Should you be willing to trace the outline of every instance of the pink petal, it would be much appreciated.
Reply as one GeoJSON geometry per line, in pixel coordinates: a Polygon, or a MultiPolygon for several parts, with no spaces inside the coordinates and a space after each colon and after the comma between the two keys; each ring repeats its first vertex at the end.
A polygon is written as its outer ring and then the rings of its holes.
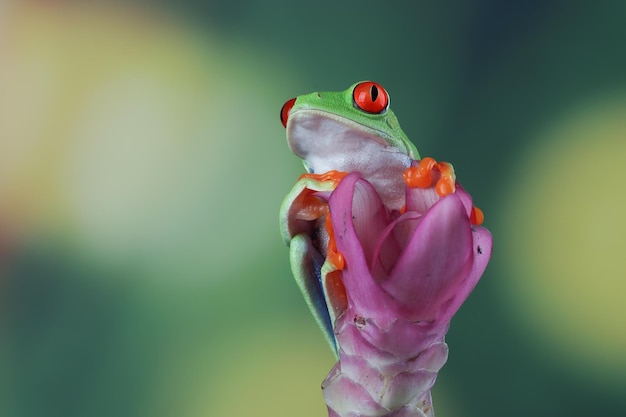
{"type": "Polygon", "coordinates": [[[456,186],[456,188],[455,195],[460,199],[464,206],[466,210],[468,218],[471,214],[471,213],[473,206],[473,200],[471,196],[464,189],[457,181],[456,186]]]}
{"type": "Polygon", "coordinates": [[[472,232],[464,204],[454,193],[441,199],[428,211],[415,230],[412,237],[397,263],[388,280],[381,282],[381,286],[401,304],[410,309],[410,318],[414,320],[434,320],[438,315],[440,307],[454,296],[470,270],[472,259],[472,232]]]}
{"type": "Polygon", "coordinates": [[[386,279],[392,270],[395,264],[412,233],[417,225],[420,215],[415,212],[409,212],[401,215],[392,222],[379,234],[376,246],[371,261],[371,268],[372,274],[375,280],[380,281],[386,279]]]}
{"type": "Polygon", "coordinates": [[[349,313],[341,316],[337,321],[335,332],[341,348],[341,353],[349,355],[353,355],[361,357],[369,361],[376,361],[378,365],[382,367],[387,366],[392,366],[398,362],[398,356],[379,347],[372,344],[361,332],[361,324],[355,324],[353,310],[349,313]]]}
{"type": "MultiPolygon", "coordinates": [[[[371,207],[371,201],[376,201],[376,191],[365,180],[361,180],[359,173],[350,173],[340,183],[330,197],[329,204],[337,248],[346,261],[346,265],[342,272],[343,281],[350,305],[359,307],[360,314],[370,314],[392,318],[397,312],[397,306],[393,299],[373,279],[370,269],[370,265],[354,225],[359,224],[359,233],[366,234],[367,221],[372,221],[375,227],[379,228],[383,223],[366,212],[365,207],[371,207]],[[357,185],[359,181],[359,194],[364,193],[368,197],[362,196],[353,199],[357,185]],[[359,204],[354,208],[352,207],[355,200],[359,204]]],[[[365,244],[367,252],[373,253],[374,247],[370,241],[365,244]]],[[[384,212],[377,211],[378,216],[387,216],[384,212]]],[[[378,207],[375,203],[372,207],[378,207]]]]}
{"type": "MultiPolygon", "coordinates": [[[[427,188],[415,188],[407,187],[406,192],[406,200],[405,211],[415,211],[421,214],[426,213],[441,197],[438,195],[434,186],[427,188]]],[[[472,198],[458,182],[455,185],[456,189],[455,193],[461,200],[466,209],[468,217],[471,213],[471,210],[473,206],[472,198]]]]}
{"type": "Polygon", "coordinates": [[[450,320],[466,299],[474,288],[478,282],[486,268],[491,256],[493,243],[491,233],[483,227],[473,226],[472,231],[473,242],[472,246],[473,252],[473,257],[471,269],[462,285],[457,288],[457,292],[454,297],[445,308],[445,311],[440,319],[444,321],[450,320]]]}
{"type": "Polygon", "coordinates": [[[406,211],[414,211],[420,214],[425,214],[440,198],[436,191],[434,186],[427,188],[415,188],[407,187],[406,192],[406,203],[405,207],[406,211]]]}
{"type": "MultiPolygon", "coordinates": [[[[442,341],[449,323],[440,321],[422,322],[412,321],[402,318],[396,318],[385,327],[379,326],[374,319],[370,319],[360,330],[363,339],[380,350],[392,354],[397,357],[405,360],[414,357],[434,343],[442,341]]],[[[338,336],[338,341],[341,346],[342,341],[338,336]]]]}
{"type": "Polygon", "coordinates": [[[324,398],[329,409],[334,411],[337,415],[342,416],[377,415],[382,416],[386,414],[386,410],[380,405],[362,385],[352,379],[348,374],[343,372],[342,367],[342,362],[338,362],[323,382],[322,387],[324,398]]]}
{"type": "Polygon", "coordinates": [[[413,359],[422,354],[425,349],[430,349],[442,342],[450,322],[424,322],[418,323],[396,317],[383,327],[379,323],[379,318],[364,318],[355,313],[355,309],[349,308],[337,321],[335,327],[335,333],[340,350],[340,358],[343,354],[359,356],[366,360],[375,361],[382,372],[397,372],[408,369],[420,369],[404,364],[401,369],[396,368],[399,362],[413,359]]]}
{"type": "MultiPolygon", "coordinates": [[[[355,184],[352,202],[352,222],[359,241],[363,250],[364,255],[368,265],[371,264],[374,254],[378,245],[379,237],[383,232],[389,223],[389,217],[386,209],[379,195],[374,188],[369,182],[362,180],[358,180],[355,184]]],[[[394,249],[399,252],[400,247],[396,245],[394,249]]]]}

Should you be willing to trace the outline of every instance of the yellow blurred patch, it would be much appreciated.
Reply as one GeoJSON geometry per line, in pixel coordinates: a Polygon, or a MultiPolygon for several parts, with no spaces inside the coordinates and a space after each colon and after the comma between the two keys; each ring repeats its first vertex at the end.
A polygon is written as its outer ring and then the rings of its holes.
{"type": "Polygon", "coordinates": [[[151,8],[144,9],[116,4],[77,4],[73,2],[12,2],[6,26],[0,26],[0,214],[0,229],[7,223],[27,231],[29,235],[71,241],[76,246],[102,259],[134,263],[179,285],[182,279],[208,281],[235,275],[239,267],[264,258],[272,246],[281,247],[276,218],[280,201],[296,177],[298,161],[289,152],[277,114],[285,98],[293,94],[289,79],[278,70],[284,64],[260,48],[219,38],[151,8]]]}
{"type": "Polygon", "coordinates": [[[204,393],[195,405],[195,409],[185,415],[192,416],[230,416],[317,417],[327,415],[326,407],[321,390],[321,383],[334,364],[334,358],[321,334],[313,329],[312,324],[306,325],[286,321],[265,326],[262,331],[249,329],[251,332],[242,332],[240,340],[232,340],[232,347],[223,352],[222,365],[211,374],[210,387],[205,387],[204,393]]]}
{"type": "Polygon", "coordinates": [[[520,160],[515,179],[510,187],[499,216],[501,234],[497,236],[494,254],[504,262],[509,275],[499,277],[499,282],[511,292],[512,306],[530,342],[544,353],[584,375],[595,375],[598,380],[610,381],[615,377],[626,377],[626,219],[626,96],[604,99],[570,116],[540,137],[535,148],[520,160]]]}

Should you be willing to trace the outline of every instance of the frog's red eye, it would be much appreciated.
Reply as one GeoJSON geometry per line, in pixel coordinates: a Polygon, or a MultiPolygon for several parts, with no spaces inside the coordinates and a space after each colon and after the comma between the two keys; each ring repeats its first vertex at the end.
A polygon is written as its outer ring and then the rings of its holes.
{"type": "Polygon", "coordinates": [[[293,98],[289,100],[282,106],[280,113],[280,118],[283,125],[286,129],[286,126],[290,110],[291,110],[297,98],[293,98]]]}
{"type": "Polygon", "coordinates": [[[354,88],[353,93],[353,100],[356,107],[368,113],[377,114],[384,112],[387,108],[389,104],[389,96],[385,89],[377,83],[369,81],[358,83],[354,88]]]}

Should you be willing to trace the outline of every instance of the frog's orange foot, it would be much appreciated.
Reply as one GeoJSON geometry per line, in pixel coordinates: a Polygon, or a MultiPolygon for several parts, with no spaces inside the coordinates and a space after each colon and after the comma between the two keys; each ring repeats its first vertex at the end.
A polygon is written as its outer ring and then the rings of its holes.
{"type": "Polygon", "coordinates": [[[327,255],[326,259],[331,263],[336,270],[343,270],[345,266],[345,260],[342,254],[337,250],[333,224],[332,223],[332,219],[330,215],[327,215],[325,219],[325,227],[327,234],[328,232],[329,239],[327,251],[327,255]]]}
{"type": "Polygon", "coordinates": [[[412,166],[405,170],[403,175],[404,180],[408,187],[415,188],[427,188],[431,186],[433,181],[433,177],[432,172],[437,163],[433,158],[428,157],[421,160],[416,167],[412,166]]]}
{"type": "Polygon", "coordinates": [[[319,174],[311,173],[306,173],[301,175],[299,179],[300,180],[307,178],[315,180],[321,182],[332,181],[336,185],[349,173],[335,170],[332,170],[327,172],[319,174]]]}
{"type": "Polygon", "coordinates": [[[484,220],[484,215],[482,211],[482,210],[477,207],[473,206],[471,211],[470,220],[471,224],[476,225],[478,226],[482,224],[484,220]]]}
{"type": "Polygon", "coordinates": [[[438,162],[432,158],[426,157],[420,161],[416,167],[410,167],[404,171],[403,176],[404,180],[408,187],[415,188],[427,188],[431,187],[434,180],[433,171],[436,170],[440,172],[440,176],[435,185],[436,191],[441,197],[451,194],[455,192],[455,187],[456,177],[452,165],[446,162],[438,162]]]}
{"type": "Polygon", "coordinates": [[[445,162],[442,162],[437,165],[441,173],[441,175],[436,184],[436,191],[441,197],[451,194],[455,192],[455,187],[456,177],[453,166],[449,163],[445,162]]]}

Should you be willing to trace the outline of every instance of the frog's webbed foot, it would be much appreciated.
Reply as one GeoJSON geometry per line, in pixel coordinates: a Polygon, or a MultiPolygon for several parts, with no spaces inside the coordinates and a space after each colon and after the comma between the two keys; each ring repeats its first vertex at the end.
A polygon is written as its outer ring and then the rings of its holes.
{"type": "MultiPolygon", "coordinates": [[[[427,157],[418,162],[417,166],[412,166],[406,169],[403,174],[404,180],[408,187],[413,188],[430,188],[435,182],[435,190],[440,197],[444,197],[456,191],[456,177],[453,166],[449,163],[445,162],[438,162],[432,158],[427,157]]],[[[480,225],[484,220],[484,216],[482,212],[478,207],[473,206],[470,215],[470,222],[475,225],[480,225]]]]}
{"type": "Polygon", "coordinates": [[[312,179],[321,182],[331,181],[335,183],[335,186],[349,173],[335,170],[332,170],[327,172],[319,174],[312,173],[308,173],[302,174],[298,180],[299,181],[305,178],[312,179]]]}
{"type": "Polygon", "coordinates": [[[437,194],[442,197],[454,193],[456,188],[455,187],[456,177],[453,166],[449,163],[445,162],[438,162],[432,158],[426,157],[420,161],[416,167],[412,166],[405,170],[403,174],[406,185],[412,188],[430,188],[437,177],[435,186],[437,194]],[[438,175],[435,175],[434,171],[438,171],[438,175]]]}

